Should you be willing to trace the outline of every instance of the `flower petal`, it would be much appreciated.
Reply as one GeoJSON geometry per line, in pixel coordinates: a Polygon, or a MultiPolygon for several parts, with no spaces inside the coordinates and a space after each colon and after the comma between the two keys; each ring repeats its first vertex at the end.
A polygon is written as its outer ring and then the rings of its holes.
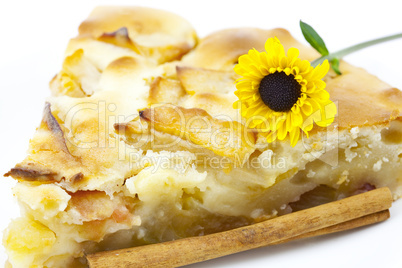
{"type": "Polygon", "coordinates": [[[288,61],[290,66],[293,66],[294,63],[297,59],[299,55],[299,50],[296,48],[292,47],[288,49],[287,53],[288,61]]]}
{"type": "Polygon", "coordinates": [[[276,38],[270,38],[266,41],[265,45],[265,49],[267,52],[269,56],[274,55],[280,58],[286,55],[283,47],[278,38],[274,37],[276,38]]]}
{"type": "Polygon", "coordinates": [[[299,128],[295,128],[291,130],[289,134],[290,142],[292,147],[294,147],[297,143],[299,139],[300,135],[300,130],[299,128]]]}
{"type": "Polygon", "coordinates": [[[280,140],[284,140],[287,135],[287,131],[288,132],[286,128],[286,124],[284,127],[283,125],[279,127],[277,131],[278,132],[277,134],[277,138],[280,140]]]}
{"type": "Polygon", "coordinates": [[[300,113],[293,113],[295,112],[291,113],[291,117],[292,125],[293,127],[297,127],[301,126],[303,122],[303,118],[300,113]]]}
{"type": "Polygon", "coordinates": [[[313,107],[312,106],[308,100],[307,99],[301,107],[301,110],[304,115],[307,116],[311,115],[313,111],[313,107]]]}
{"type": "Polygon", "coordinates": [[[310,62],[307,60],[303,60],[299,62],[297,66],[299,67],[300,71],[300,73],[305,75],[306,73],[310,71],[312,67],[311,66],[310,62]]]}
{"type": "Polygon", "coordinates": [[[318,126],[325,127],[329,126],[334,121],[337,110],[336,105],[331,101],[322,106],[321,114],[322,116],[320,121],[316,121],[316,123],[318,126]]]}
{"type": "Polygon", "coordinates": [[[329,65],[328,60],[325,60],[320,66],[319,64],[316,68],[315,66],[312,77],[309,79],[314,80],[319,80],[321,79],[328,73],[330,65],[329,67],[329,65]]]}
{"type": "Polygon", "coordinates": [[[267,136],[266,138],[268,143],[271,143],[275,141],[277,137],[277,132],[273,132],[271,131],[267,136]]]}
{"type": "Polygon", "coordinates": [[[309,97],[316,100],[317,101],[322,102],[326,102],[329,98],[330,97],[329,93],[325,90],[317,90],[310,94],[309,93],[309,97]]]}
{"type": "Polygon", "coordinates": [[[315,84],[318,89],[324,89],[326,87],[326,83],[324,81],[320,80],[317,80],[313,82],[315,83],[315,84]]]}

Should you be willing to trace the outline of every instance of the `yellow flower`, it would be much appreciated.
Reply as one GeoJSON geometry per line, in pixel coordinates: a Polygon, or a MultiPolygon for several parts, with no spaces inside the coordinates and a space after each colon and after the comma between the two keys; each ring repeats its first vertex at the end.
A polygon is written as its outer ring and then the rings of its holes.
{"type": "Polygon", "coordinates": [[[241,109],[241,114],[247,121],[248,127],[257,129],[266,134],[267,141],[283,140],[288,136],[292,146],[296,146],[302,131],[308,136],[308,132],[312,129],[314,123],[322,127],[328,127],[333,121],[337,110],[335,105],[329,98],[329,94],[325,89],[326,84],[322,79],[329,70],[329,61],[324,61],[322,65],[313,68],[309,61],[298,58],[300,52],[295,48],[289,48],[286,56],[283,46],[277,38],[271,38],[266,41],[264,53],[253,49],[246,54],[239,57],[238,64],[234,67],[235,72],[242,77],[236,81],[237,90],[235,94],[240,99],[234,103],[234,108],[241,109]]]}

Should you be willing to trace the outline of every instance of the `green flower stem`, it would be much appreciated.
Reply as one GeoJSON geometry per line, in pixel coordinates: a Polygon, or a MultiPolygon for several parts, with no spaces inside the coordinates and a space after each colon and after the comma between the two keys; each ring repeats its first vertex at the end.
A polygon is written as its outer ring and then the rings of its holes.
{"type": "Polygon", "coordinates": [[[370,46],[374,45],[388,41],[400,38],[402,38],[402,33],[392,35],[381,38],[376,39],[369,41],[357,44],[341,50],[334,53],[330,53],[329,55],[325,56],[323,56],[311,62],[311,66],[315,67],[320,64],[326,59],[331,62],[334,59],[339,59],[347,55],[370,46]]]}

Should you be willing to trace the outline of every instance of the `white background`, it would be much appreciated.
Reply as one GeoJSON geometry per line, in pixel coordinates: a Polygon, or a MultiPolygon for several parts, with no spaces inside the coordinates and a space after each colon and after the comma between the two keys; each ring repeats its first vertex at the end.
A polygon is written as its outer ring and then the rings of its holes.
{"type": "MultiPolygon", "coordinates": [[[[402,32],[402,20],[399,1],[271,1],[255,1],[251,0],[237,1],[151,1],[7,1],[3,0],[0,4],[0,147],[0,173],[3,174],[25,157],[29,139],[40,121],[45,98],[49,95],[48,82],[60,70],[63,57],[63,53],[69,39],[75,36],[79,25],[96,5],[139,5],[159,8],[175,12],[190,21],[201,37],[213,31],[229,27],[252,26],[263,28],[283,27],[289,30],[298,40],[304,40],[299,29],[299,19],[311,24],[324,39],[331,52],[359,42],[395,33],[402,32]]],[[[402,201],[397,201],[391,210],[391,219],[378,225],[334,235],[294,242],[282,245],[258,249],[194,265],[190,267],[340,267],[402,267],[402,201]]],[[[344,59],[366,69],[395,87],[402,88],[402,39],[361,51],[344,59]]],[[[18,210],[10,190],[14,183],[11,178],[0,178],[0,204],[1,210],[0,229],[4,230],[11,218],[18,217],[18,210]]],[[[6,257],[3,246],[0,250],[0,263],[4,263],[6,257]]]]}

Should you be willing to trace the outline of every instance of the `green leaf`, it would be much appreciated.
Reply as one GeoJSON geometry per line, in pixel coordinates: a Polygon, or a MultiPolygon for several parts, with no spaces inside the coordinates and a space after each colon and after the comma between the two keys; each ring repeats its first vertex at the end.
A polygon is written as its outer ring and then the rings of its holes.
{"type": "Polygon", "coordinates": [[[336,74],[340,75],[342,74],[339,68],[339,58],[333,58],[330,63],[331,63],[331,66],[333,70],[334,70],[336,74]]]}
{"type": "Polygon", "coordinates": [[[313,28],[309,25],[305,23],[300,20],[300,27],[304,37],[311,46],[315,49],[323,56],[327,56],[329,53],[327,48],[323,40],[313,28]]]}

